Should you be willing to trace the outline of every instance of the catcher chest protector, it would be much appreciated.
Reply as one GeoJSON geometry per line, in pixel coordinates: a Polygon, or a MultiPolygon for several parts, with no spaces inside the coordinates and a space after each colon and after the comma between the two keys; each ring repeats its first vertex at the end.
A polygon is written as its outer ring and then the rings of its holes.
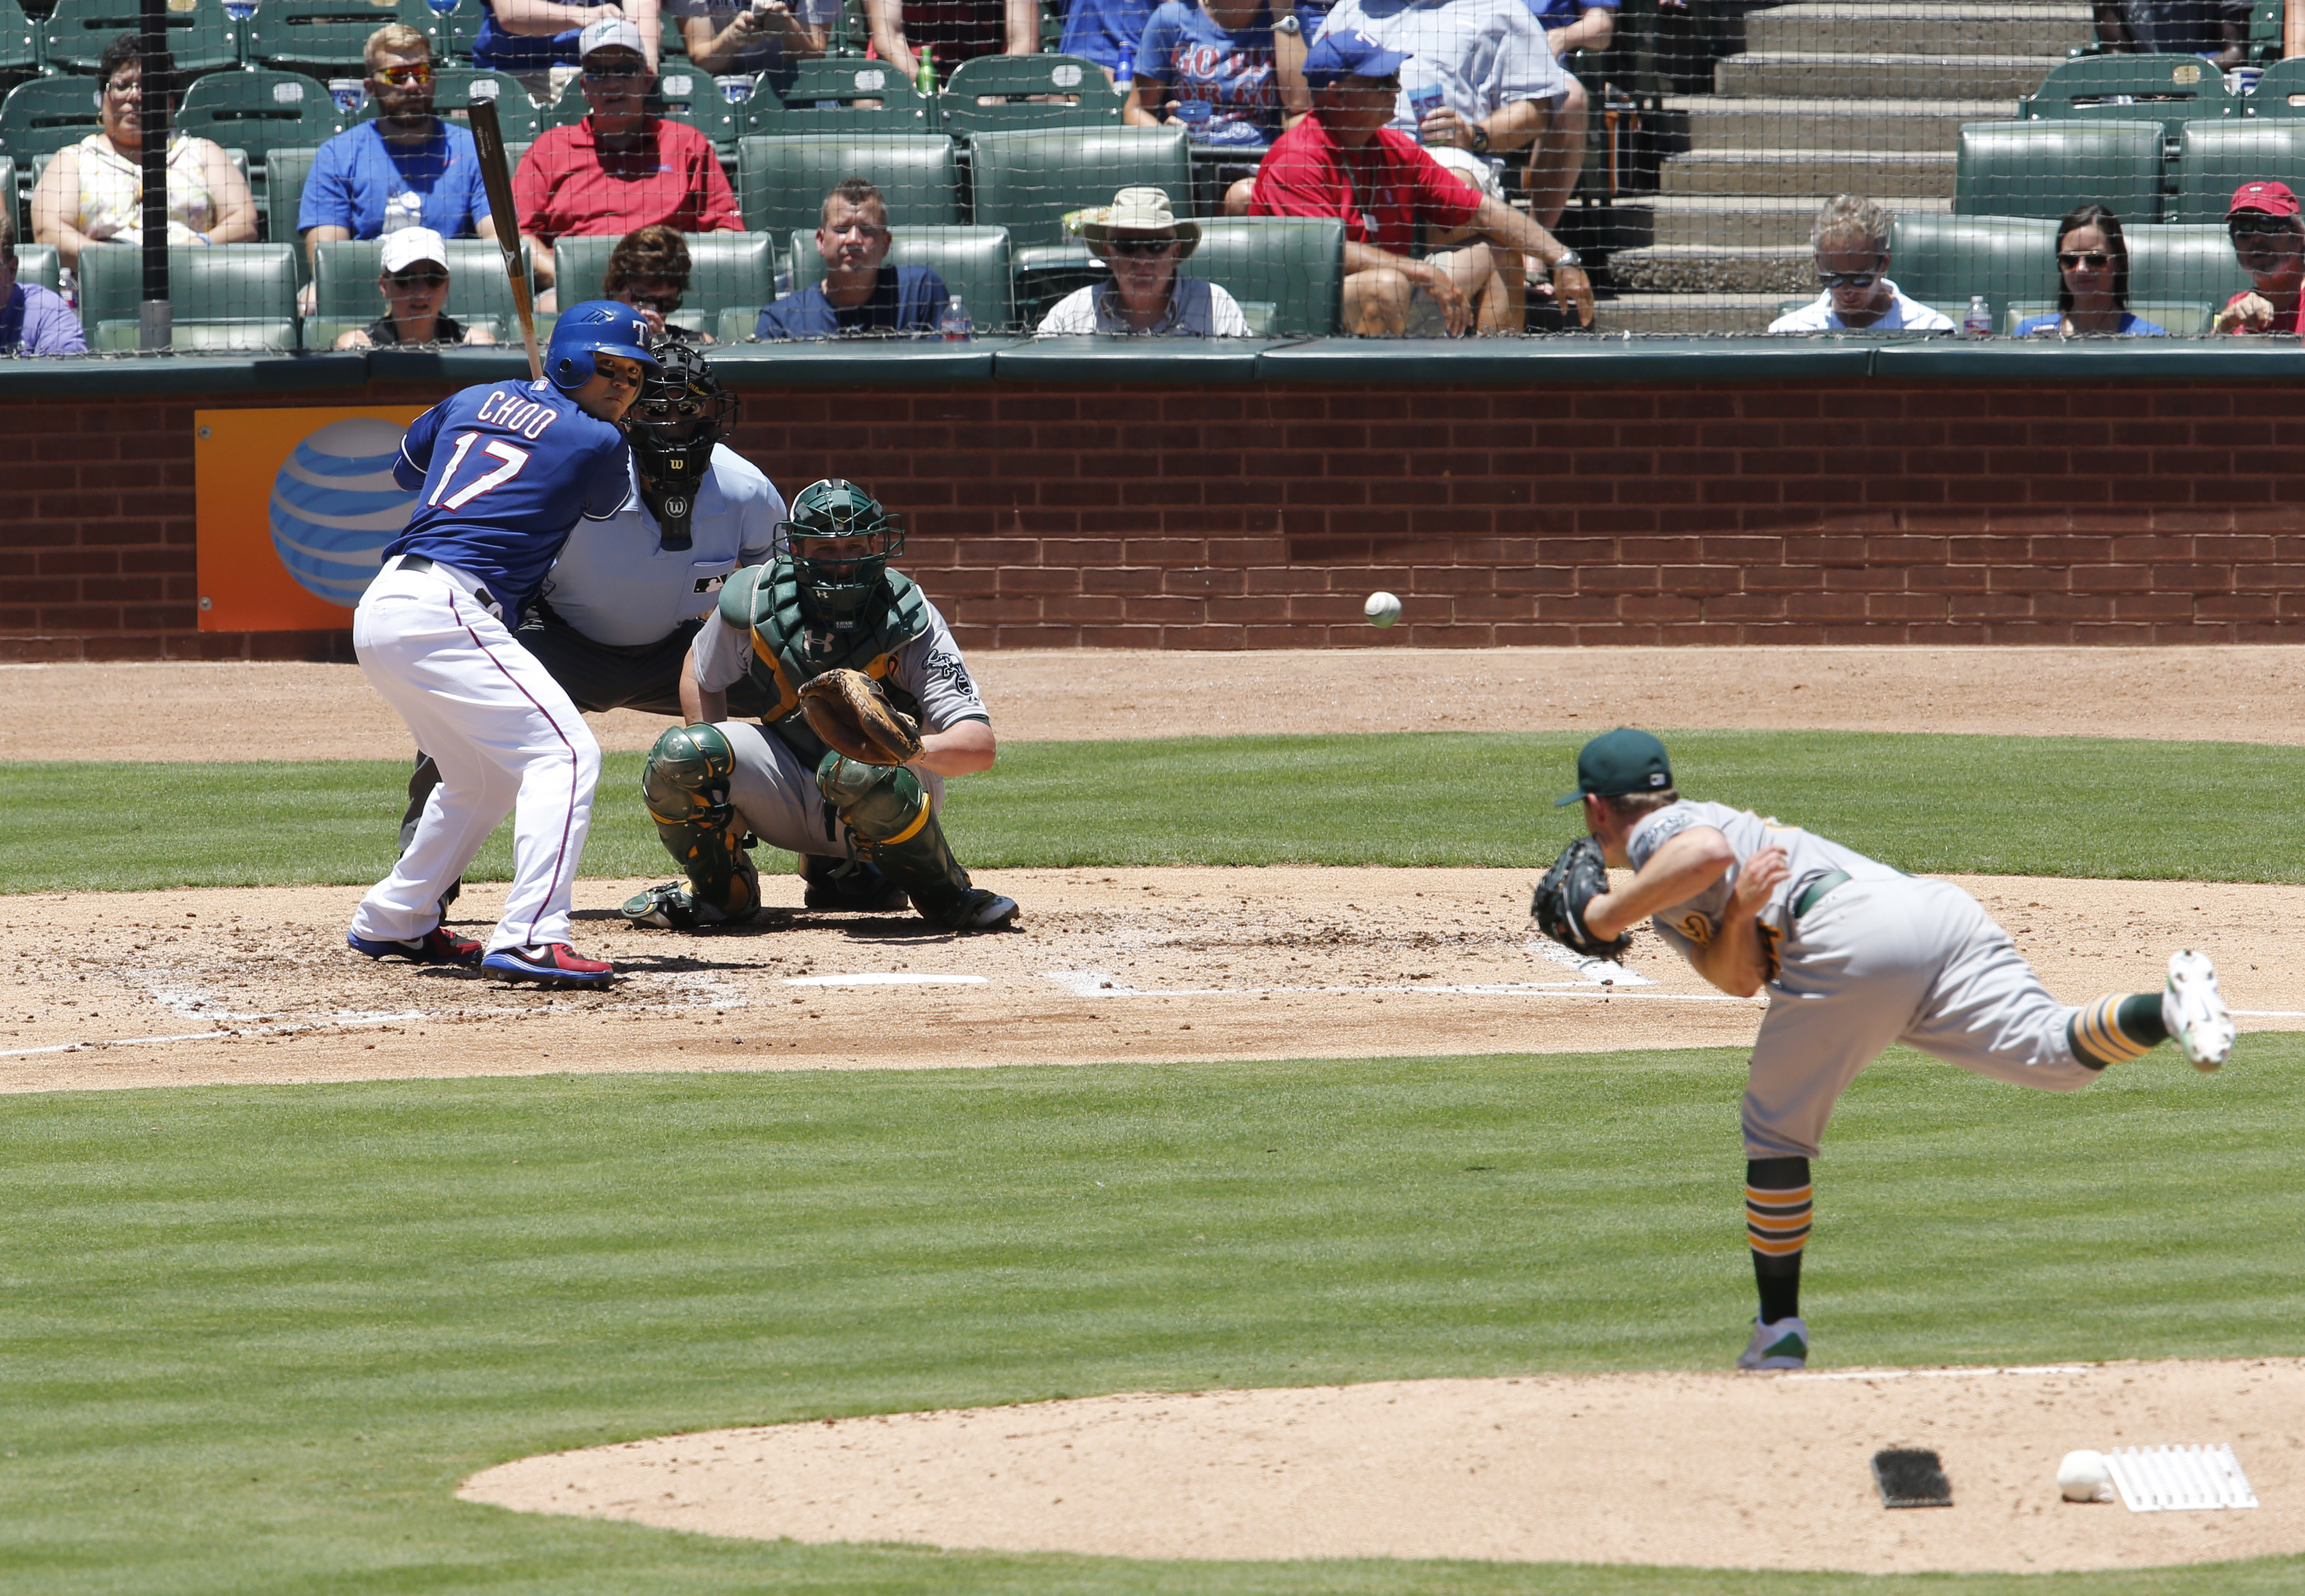
{"type": "Polygon", "coordinates": [[[697,923],[721,923],[750,919],[761,903],[756,869],[742,845],[744,836],[727,796],[736,760],[726,737],[712,725],[672,727],[660,735],[651,752],[642,777],[645,803],[663,841],[689,879],[697,923]]]}
{"type": "Polygon", "coordinates": [[[799,579],[789,560],[781,556],[768,565],[742,568],[730,576],[719,595],[719,614],[723,622],[746,631],[753,649],[749,672],[770,700],[762,718],[805,763],[814,765],[828,751],[799,715],[798,686],[827,671],[844,667],[858,670],[886,686],[897,708],[917,717],[918,705],[888,681],[895,651],[929,629],[928,606],[916,586],[897,571],[884,573],[881,599],[853,632],[839,633],[811,624],[803,611],[799,579]]]}

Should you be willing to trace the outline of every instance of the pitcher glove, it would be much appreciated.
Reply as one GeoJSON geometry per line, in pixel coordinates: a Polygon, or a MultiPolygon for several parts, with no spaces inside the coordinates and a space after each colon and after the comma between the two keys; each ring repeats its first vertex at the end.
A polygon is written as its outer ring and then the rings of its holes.
{"type": "Polygon", "coordinates": [[[1606,865],[1599,842],[1589,836],[1578,838],[1565,847],[1536,887],[1529,911],[1540,931],[1585,957],[1617,960],[1631,947],[1631,938],[1624,933],[1606,941],[1595,938],[1586,927],[1585,915],[1589,902],[1610,890],[1606,865]]]}
{"type": "Polygon", "coordinates": [[[851,760],[877,766],[897,766],[907,763],[923,751],[916,722],[893,708],[880,684],[859,671],[841,667],[814,677],[798,689],[802,711],[809,726],[828,746],[851,760]]]}

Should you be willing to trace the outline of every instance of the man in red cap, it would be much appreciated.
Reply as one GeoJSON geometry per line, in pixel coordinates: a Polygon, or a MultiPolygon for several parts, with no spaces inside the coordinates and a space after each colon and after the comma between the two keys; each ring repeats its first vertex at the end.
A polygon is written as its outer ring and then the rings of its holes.
{"type": "Polygon", "coordinates": [[[2301,217],[2301,201],[2288,186],[2277,181],[2247,183],[2236,190],[2227,213],[2227,226],[2238,260],[2253,278],[2253,288],[2234,296],[2216,317],[2212,331],[2218,334],[2305,333],[2305,217],[2301,217]]]}

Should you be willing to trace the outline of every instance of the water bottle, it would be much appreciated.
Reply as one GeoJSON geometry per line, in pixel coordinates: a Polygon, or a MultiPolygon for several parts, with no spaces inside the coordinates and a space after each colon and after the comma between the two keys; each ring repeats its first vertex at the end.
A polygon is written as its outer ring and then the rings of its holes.
{"type": "Polygon", "coordinates": [[[356,78],[339,78],[328,80],[327,88],[341,115],[350,119],[361,110],[366,96],[366,87],[363,80],[356,78]]]}
{"type": "Polygon", "coordinates": [[[1993,329],[1993,318],[1986,298],[1982,295],[1973,295],[1962,319],[1962,333],[1964,336],[1981,337],[1991,335],[1993,329]]]}
{"type": "Polygon", "coordinates": [[[438,16],[444,18],[455,14],[462,0],[427,0],[430,10],[438,16]]]}
{"type": "Polygon", "coordinates": [[[1113,82],[1116,91],[1125,98],[1133,87],[1134,46],[1123,44],[1118,47],[1113,82]]]}
{"type": "Polygon", "coordinates": [[[924,98],[933,98],[938,90],[932,46],[924,45],[919,52],[917,91],[924,98]]]}
{"type": "Polygon", "coordinates": [[[939,319],[938,329],[942,339],[948,342],[968,342],[973,335],[973,324],[960,295],[953,294],[949,298],[939,319]]]}
{"type": "Polygon", "coordinates": [[[789,266],[779,267],[774,275],[775,294],[779,299],[790,295],[794,290],[794,276],[789,266]]]}
{"type": "Polygon", "coordinates": [[[257,0],[224,0],[224,9],[228,18],[234,22],[246,22],[254,17],[258,9],[257,0]]]}

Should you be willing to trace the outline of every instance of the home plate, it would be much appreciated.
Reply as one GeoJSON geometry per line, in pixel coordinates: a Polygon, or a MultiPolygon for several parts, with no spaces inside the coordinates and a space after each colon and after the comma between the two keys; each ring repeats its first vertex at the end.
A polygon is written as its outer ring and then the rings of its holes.
{"type": "Polygon", "coordinates": [[[804,987],[863,987],[945,984],[960,985],[988,985],[988,978],[977,975],[903,972],[874,972],[785,978],[784,984],[804,987]]]}

